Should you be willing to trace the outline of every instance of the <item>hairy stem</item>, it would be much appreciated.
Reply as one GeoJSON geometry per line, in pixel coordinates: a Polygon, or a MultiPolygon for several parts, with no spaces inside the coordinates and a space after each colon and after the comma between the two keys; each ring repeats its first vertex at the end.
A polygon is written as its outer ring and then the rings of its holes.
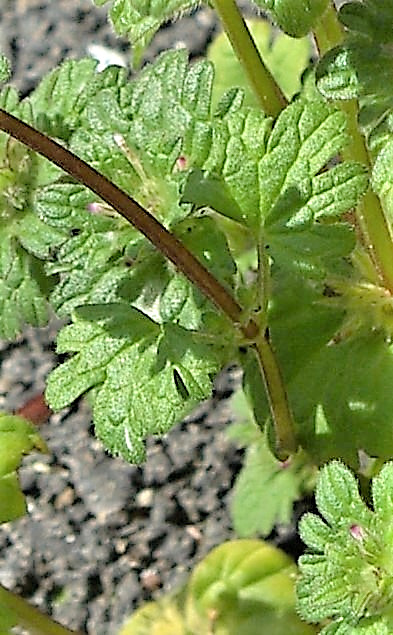
{"type": "Polygon", "coordinates": [[[219,16],[229,40],[237,57],[242,65],[251,86],[264,112],[268,115],[276,117],[287,104],[287,101],[280,88],[265,65],[258,51],[245,21],[238,8],[235,0],[213,0],[212,3],[219,16]]]}
{"type": "Polygon", "coordinates": [[[72,631],[64,627],[47,616],[31,605],[24,599],[8,590],[0,584],[0,608],[3,607],[13,615],[18,624],[27,630],[30,635],[78,635],[76,631],[72,631]]]}
{"type": "MultiPolygon", "coordinates": [[[[393,239],[392,232],[382,207],[381,202],[377,195],[369,189],[357,207],[356,212],[357,224],[362,234],[363,244],[369,253],[379,280],[383,286],[393,293],[393,239]]],[[[348,129],[350,141],[341,154],[344,159],[358,161],[366,165],[371,171],[372,165],[365,140],[358,126],[358,120],[359,108],[356,100],[350,100],[336,103],[347,114],[348,129]]],[[[318,49],[321,55],[331,48],[340,44],[343,39],[343,30],[338,20],[337,12],[332,2],[314,29],[314,34],[318,49]]]]}

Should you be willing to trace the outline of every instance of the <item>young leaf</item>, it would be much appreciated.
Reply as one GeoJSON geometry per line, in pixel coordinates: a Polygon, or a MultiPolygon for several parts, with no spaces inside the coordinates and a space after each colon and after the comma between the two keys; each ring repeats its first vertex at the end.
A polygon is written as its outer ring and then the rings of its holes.
{"type": "Polygon", "coordinates": [[[140,462],[144,456],[144,439],[150,434],[163,434],[202,399],[208,397],[212,384],[212,378],[225,359],[224,353],[203,337],[171,324],[160,326],[141,312],[123,304],[91,306],[77,309],[74,314],[74,323],[61,331],[58,340],[58,352],[75,352],[74,356],[52,372],[48,379],[47,396],[49,404],[55,409],[61,409],[90,389],[94,388],[94,420],[97,434],[112,453],[119,454],[131,462],[140,462]]]}
{"type": "Polygon", "coordinates": [[[282,30],[292,37],[301,37],[307,34],[315,25],[324,12],[328,5],[328,0],[252,0],[260,8],[267,11],[282,30]]]}
{"type": "Polygon", "coordinates": [[[280,550],[264,542],[255,540],[237,540],[222,544],[211,552],[194,570],[187,587],[186,621],[187,632],[198,633],[206,633],[214,627],[215,632],[227,635],[236,635],[242,633],[274,633],[278,635],[304,635],[313,633],[313,629],[299,620],[293,612],[293,576],[295,569],[289,558],[280,550]]]}
{"type": "MultiPolygon", "coordinates": [[[[144,51],[162,24],[182,13],[196,7],[200,4],[200,0],[155,0],[151,1],[143,0],[114,0],[109,13],[112,23],[117,34],[128,36],[133,46],[133,60],[135,65],[139,65],[144,51]]],[[[102,6],[109,0],[93,0],[97,6],[102,6]]]]}
{"type": "Polygon", "coordinates": [[[33,424],[21,417],[4,413],[0,413],[0,522],[7,522],[15,519],[24,514],[26,510],[25,500],[21,490],[16,470],[19,468],[23,457],[34,449],[44,452],[48,451],[45,443],[38,434],[33,424]]]}
{"type": "Polygon", "coordinates": [[[370,510],[360,498],[356,481],[351,472],[340,462],[334,461],[321,469],[317,485],[317,506],[327,522],[322,521],[312,514],[305,515],[300,522],[301,537],[312,552],[299,558],[300,575],[297,586],[298,608],[301,616],[308,621],[315,622],[329,618],[333,621],[323,628],[322,633],[364,633],[389,633],[393,624],[390,610],[393,594],[393,581],[390,567],[392,510],[391,498],[388,494],[393,476],[393,465],[388,462],[373,482],[373,493],[374,511],[370,510]]]}

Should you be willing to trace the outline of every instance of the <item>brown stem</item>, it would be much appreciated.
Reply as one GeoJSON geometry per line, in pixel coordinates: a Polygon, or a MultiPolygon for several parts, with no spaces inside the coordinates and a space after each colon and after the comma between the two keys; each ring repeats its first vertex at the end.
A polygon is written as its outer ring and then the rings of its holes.
{"type": "Polygon", "coordinates": [[[162,226],[150,213],[145,210],[134,200],[97,171],[75,155],[43,134],[11,115],[0,109],[0,128],[30,148],[56,164],[73,177],[94,192],[133,225],[193,283],[219,308],[242,333],[251,345],[255,345],[260,362],[260,368],[268,395],[273,421],[275,425],[280,453],[291,452],[296,447],[292,417],[287,402],[285,389],[273,351],[267,344],[260,345],[260,327],[253,319],[243,323],[243,311],[241,307],[231,295],[216,279],[186,248],[182,243],[162,226]]]}
{"type": "Polygon", "coordinates": [[[162,253],[222,311],[243,333],[247,339],[254,340],[259,330],[258,324],[251,320],[246,324],[242,324],[242,308],[231,295],[216,279],[192,254],[179,240],[168,231],[148,212],[133,199],[97,171],[75,155],[54,141],[17,118],[0,109],[0,128],[30,148],[48,159],[98,195],[142,233],[162,253]]]}

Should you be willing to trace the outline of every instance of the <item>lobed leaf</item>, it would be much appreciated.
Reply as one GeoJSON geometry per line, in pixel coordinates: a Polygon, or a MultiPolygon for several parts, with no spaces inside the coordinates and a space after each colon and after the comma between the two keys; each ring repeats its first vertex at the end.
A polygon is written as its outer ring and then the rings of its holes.
{"type": "Polygon", "coordinates": [[[374,512],[367,508],[360,498],[355,478],[341,462],[333,461],[322,468],[318,479],[316,499],[319,511],[327,521],[327,525],[318,517],[312,514],[305,515],[300,521],[300,534],[312,552],[300,557],[299,562],[300,575],[297,586],[298,608],[300,615],[308,621],[315,622],[331,618],[330,622],[323,628],[322,633],[386,633],[392,624],[390,610],[393,589],[390,562],[390,554],[392,538],[391,523],[392,508],[389,491],[392,477],[392,464],[387,464],[373,481],[374,512]]]}
{"type": "Polygon", "coordinates": [[[141,312],[123,304],[108,304],[77,309],[74,314],[74,323],[60,332],[58,342],[58,352],[72,351],[76,354],[50,374],[46,393],[48,401],[53,409],[61,409],[90,389],[95,388],[93,409],[96,432],[113,454],[119,454],[131,462],[140,462],[144,456],[144,440],[148,435],[164,433],[196,404],[208,396],[212,385],[212,378],[219,369],[222,362],[216,348],[202,337],[169,323],[161,327],[141,312]]]}
{"type": "Polygon", "coordinates": [[[392,124],[393,93],[391,88],[393,80],[393,71],[391,60],[392,35],[390,25],[393,19],[393,9],[389,3],[382,3],[377,0],[367,0],[367,2],[347,2],[340,8],[339,16],[347,31],[347,36],[342,46],[337,47],[329,52],[321,61],[317,70],[317,87],[329,99],[358,99],[360,103],[359,124],[367,139],[372,158],[375,163],[375,177],[373,173],[373,187],[382,200],[387,213],[392,217],[392,202],[389,193],[391,189],[391,152],[388,147],[392,138],[392,124]]]}
{"type": "MultiPolygon", "coordinates": [[[[200,4],[200,0],[114,0],[109,13],[111,21],[115,30],[118,35],[127,35],[133,46],[133,59],[135,66],[140,63],[144,51],[161,25],[182,13],[196,7],[200,4]]],[[[97,6],[102,6],[109,0],[93,0],[97,6]]]]}

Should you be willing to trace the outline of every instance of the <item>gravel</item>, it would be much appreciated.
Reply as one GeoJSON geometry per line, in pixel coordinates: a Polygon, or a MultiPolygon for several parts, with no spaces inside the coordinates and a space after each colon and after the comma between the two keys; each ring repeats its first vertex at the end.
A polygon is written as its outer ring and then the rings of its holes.
{"type": "MultiPolygon", "coordinates": [[[[101,445],[93,436],[90,411],[83,401],[68,410],[52,416],[42,430],[51,452],[49,456],[36,454],[26,458],[20,479],[28,501],[28,515],[0,528],[0,582],[19,593],[69,627],[94,635],[114,635],[124,618],[143,601],[175,588],[184,581],[188,571],[214,546],[233,536],[229,513],[230,490],[241,465],[242,453],[228,441],[225,430],[231,416],[227,398],[240,380],[239,370],[231,367],[217,381],[215,395],[162,440],[151,439],[148,444],[147,462],[142,466],[132,466],[106,455],[101,445]]],[[[67,56],[78,58],[85,55],[89,47],[98,45],[126,58],[127,46],[125,41],[114,37],[106,21],[106,8],[93,8],[90,0],[2,0],[0,11],[0,41],[13,66],[13,82],[25,96],[42,76],[67,56]]],[[[29,329],[13,344],[1,343],[0,401],[3,409],[17,409],[30,397],[43,390],[46,376],[56,362],[54,343],[59,322],[53,320],[46,329],[29,329]]],[[[193,57],[203,51],[217,28],[212,10],[202,9],[162,30],[155,39],[146,57],[147,61],[169,45],[188,47],[193,57]]],[[[293,538],[293,529],[277,538],[289,543],[293,538]]]]}

